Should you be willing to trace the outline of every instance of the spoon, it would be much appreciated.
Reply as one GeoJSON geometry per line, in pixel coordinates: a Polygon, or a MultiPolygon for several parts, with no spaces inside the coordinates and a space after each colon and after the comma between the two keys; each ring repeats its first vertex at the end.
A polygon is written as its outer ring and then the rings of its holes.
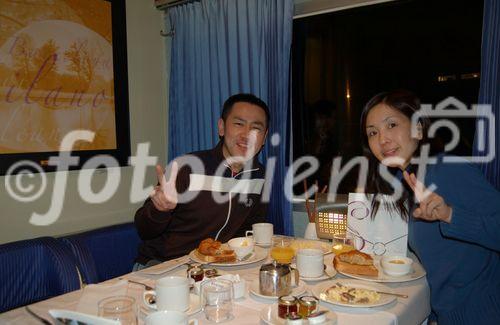
{"type": "Polygon", "coordinates": [[[30,315],[38,320],[42,323],[46,325],[51,325],[53,324],[44,318],[40,316],[34,312],[27,306],[25,306],[25,309],[30,315]]]}

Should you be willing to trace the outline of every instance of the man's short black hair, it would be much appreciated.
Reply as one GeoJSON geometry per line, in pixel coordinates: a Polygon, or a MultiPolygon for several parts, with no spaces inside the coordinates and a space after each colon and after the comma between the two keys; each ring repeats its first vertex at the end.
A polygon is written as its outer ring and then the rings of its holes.
{"type": "Polygon", "coordinates": [[[265,113],[266,117],[266,128],[270,127],[269,126],[270,118],[270,114],[269,109],[266,103],[255,95],[247,93],[241,93],[230,96],[224,103],[221,115],[222,120],[225,122],[232,108],[235,104],[239,102],[243,102],[255,105],[263,109],[265,113]]]}

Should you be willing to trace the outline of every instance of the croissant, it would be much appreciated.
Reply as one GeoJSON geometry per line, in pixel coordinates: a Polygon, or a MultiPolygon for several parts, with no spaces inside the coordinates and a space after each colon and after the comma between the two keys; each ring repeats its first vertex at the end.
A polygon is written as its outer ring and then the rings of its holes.
{"type": "Polygon", "coordinates": [[[222,243],[211,238],[208,238],[200,242],[198,249],[199,252],[205,255],[209,255],[212,256],[216,255],[219,251],[222,243]]]}

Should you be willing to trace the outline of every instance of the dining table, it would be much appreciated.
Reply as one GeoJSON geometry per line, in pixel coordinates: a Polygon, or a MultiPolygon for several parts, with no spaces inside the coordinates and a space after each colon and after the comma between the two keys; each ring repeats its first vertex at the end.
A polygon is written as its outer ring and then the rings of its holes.
{"type": "MultiPolygon", "coordinates": [[[[51,321],[48,311],[54,309],[71,310],[93,315],[98,315],[98,302],[107,297],[121,295],[130,296],[136,298],[138,324],[142,325],[146,316],[153,311],[143,303],[143,292],[147,289],[144,285],[154,287],[157,279],[167,276],[176,275],[187,276],[187,263],[193,260],[187,255],[182,257],[159,264],[149,268],[134,272],[96,284],[85,285],[82,289],[31,304],[30,309],[39,316],[51,321]]],[[[355,308],[335,305],[320,300],[320,306],[329,310],[335,317],[338,325],[414,325],[424,324],[430,312],[430,290],[425,276],[411,281],[383,283],[385,287],[394,293],[406,295],[407,298],[398,297],[390,303],[375,307],[359,307],[355,308]]],[[[243,265],[223,266],[215,266],[220,272],[234,275],[238,274],[240,278],[245,280],[246,288],[244,295],[233,302],[233,317],[223,324],[268,324],[263,314],[277,303],[277,299],[271,299],[253,293],[249,289],[258,285],[259,271],[262,264],[272,262],[268,253],[264,259],[243,265]]],[[[4,313],[0,315],[0,324],[41,324],[40,320],[30,315],[23,306],[4,313]]],[[[303,295],[312,295],[315,287],[327,283],[333,284],[337,281],[350,278],[338,273],[332,278],[321,281],[304,281],[305,286],[303,295]]],[[[188,318],[198,320],[199,324],[213,324],[206,319],[203,311],[195,308],[188,318]]],[[[330,253],[324,256],[325,264],[332,265],[334,254],[330,253]]]]}

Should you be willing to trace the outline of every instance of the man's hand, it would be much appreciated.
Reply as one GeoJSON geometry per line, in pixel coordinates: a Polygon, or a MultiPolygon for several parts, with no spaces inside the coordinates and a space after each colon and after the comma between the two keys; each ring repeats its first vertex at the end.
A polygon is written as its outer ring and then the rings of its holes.
{"type": "Polygon", "coordinates": [[[160,211],[168,211],[172,210],[176,207],[178,198],[178,194],[176,188],[176,181],[178,170],[178,165],[175,161],[172,163],[172,167],[170,177],[168,181],[166,181],[164,169],[160,165],[156,165],[156,169],[158,181],[159,185],[155,186],[154,189],[150,195],[150,197],[156,209],[160,211]]]}
{"type": "Polygon", "coordinates": [[[434,221],[438,220],[450,223],[452,215],[452,209],[444,200],[440,195],[426,189],[424,185],[419,181],[413,173],[411,175],[404,171],[403,176],[405,180],[413,191],[419,203],[419,207],[414,210],[413,215],[416,218],[420,218],[429,221],[434,221]]]}

